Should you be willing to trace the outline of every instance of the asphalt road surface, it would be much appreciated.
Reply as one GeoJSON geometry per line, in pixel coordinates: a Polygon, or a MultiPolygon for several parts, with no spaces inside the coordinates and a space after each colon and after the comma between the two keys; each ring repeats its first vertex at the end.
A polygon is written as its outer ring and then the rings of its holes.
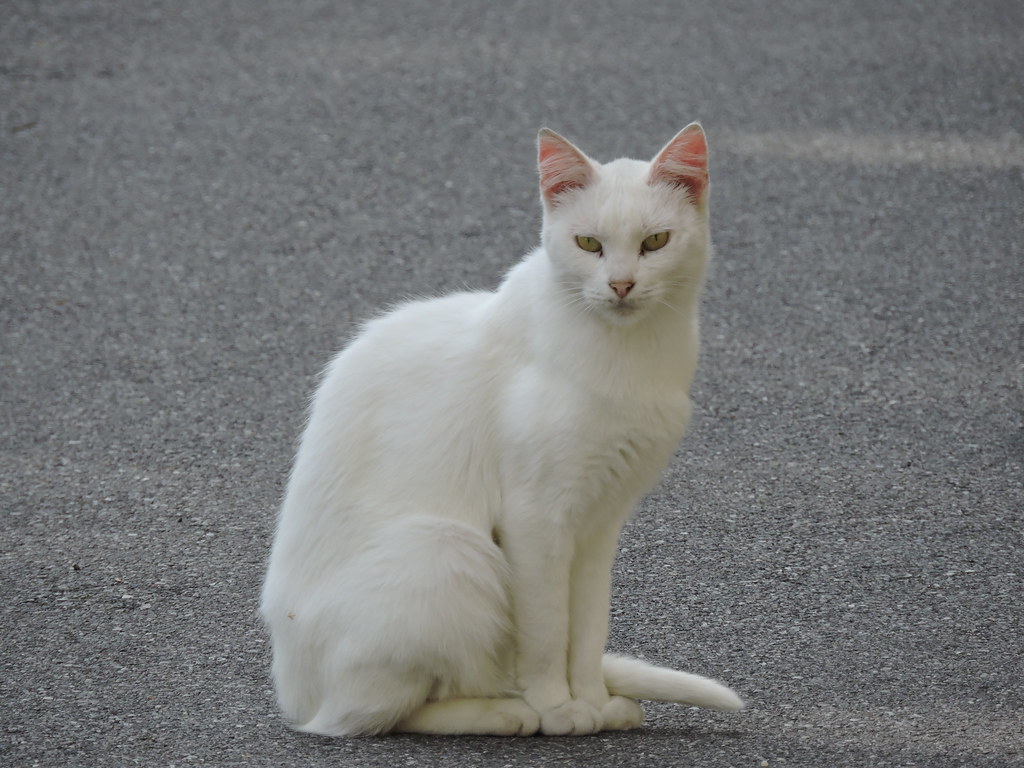
{"type": "Polygon", "coordinates": [[[1024,437],[1022,347],[1024,296],[1024,3],[1007,2],[668,2],[434,2],[7,0],[0,7],[0,574],[0,764],[15,766],[965,766],[1024,766],[1024,437]],[[317,738],[290,732],[276,713],[268,677],[269,646],[254,611],[278,501],[317,371],[362,318],[402,298],[492,285],[536,241],[539,219],[534,162],[536,129],[548,124],[600,159],[652,156],[680,127],[699,118],[711,140],[715,261],[704,304],[704,342],[693,427],[665,478],[626,530],[615,572],[610,647],[728,681],[751,705],[738,715],[651,704],[642,730],[580,738],[317,738]]]}

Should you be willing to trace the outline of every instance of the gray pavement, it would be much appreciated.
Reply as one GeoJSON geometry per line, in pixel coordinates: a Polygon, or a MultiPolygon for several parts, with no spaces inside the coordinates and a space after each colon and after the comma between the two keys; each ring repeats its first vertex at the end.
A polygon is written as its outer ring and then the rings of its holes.
{"type": "Polygon", "coordinates": [[[16,766],[1024,766],[1022,300],[1024,292],[1024,5],[1019,2],[540,2],[152,2],[6,0],[0,7],[0,580],[0,764],[16,766]],[[649,156],[691,119],[702,120],[711,140],[716,261],[706,295],[696,423],[668,474],[628,528],[616,567],[611,647],[728,681],[751,703],[737,716],[652,704],[643,730],[576,739],[320,739],[289,732],[276,714],[268,680],[268,646],[254,611],[277,504],[316,372],[361,318],[402,297],[492,285],[537,239],[534,132],[548,124],[597,157],[649,156]]]}

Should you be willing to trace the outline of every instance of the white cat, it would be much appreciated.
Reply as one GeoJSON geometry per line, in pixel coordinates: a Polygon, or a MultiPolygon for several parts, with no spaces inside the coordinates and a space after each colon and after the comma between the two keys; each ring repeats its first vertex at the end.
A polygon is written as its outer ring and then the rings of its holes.
{"type": "Polygon", "coordinates": [[[496,292],[465,293],[407,304],[373,321],[330,363],[314,400],[281,511],[262,596],[262,613],[272,635],[274,680],[281,709],[298,729],[321,734],[348,735],[401,731],[452,734],[581,734],[639,726],[643,716],[637,698],[673,701],[724,710],[743,706],[732,690],[705,678],[605,654],[612,564],[621,527],[670,460],[690,416],[688,392],[698,357],[698,300],[709,254],[707,146],[702,128],[694,123],[679,133],[651,163],[622,159],[601,166],[549,129],[539,134],[540,184],[544,209],[542,245],[512,269],[496,292]]]}

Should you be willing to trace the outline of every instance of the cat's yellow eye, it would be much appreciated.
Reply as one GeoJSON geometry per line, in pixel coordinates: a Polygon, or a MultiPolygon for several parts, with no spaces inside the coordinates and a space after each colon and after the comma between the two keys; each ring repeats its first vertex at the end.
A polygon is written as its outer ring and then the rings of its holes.
{"type": "Polygon", "coordinates": [[[589,252],[596,253],[600,252],[603,247],[600,241],[594,237],[582,235],[577,235],[575,239],[576,244],[582,249],[589,252]]]}
{"type": "Polygon", "coordinates": [[[669,240],[669,231],[662,231],[649,236],[642,241],[642,246],[643,250],[648,252],[658,250],[665,246],[669,240]]]}

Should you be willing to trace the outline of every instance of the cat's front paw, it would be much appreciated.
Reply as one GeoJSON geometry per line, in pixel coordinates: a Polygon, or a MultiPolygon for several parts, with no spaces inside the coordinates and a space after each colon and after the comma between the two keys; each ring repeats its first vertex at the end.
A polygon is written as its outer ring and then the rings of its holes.
{"type": "Polygon", "coordinates": [[[612,696],[608,702],[602,708],[600,713],[603,721],[603,730],[626,730],[639,727],[643,723],[644,713],[642,707],[636,700],[621,696],[612,696]]]}
{"type": "Polygon", "coordinates": [[[540,719],[537,713],[524,702],[518,699],[496,699],[491,710],[483,712],[483,725],[481,732],[493,735],[508,736],[532,736],[540,729],[540,719]]]}
{"type": "Polygon", "coordinates": [[[541,732],[546,735],[585,735],[594,733],[602,729],[603,723],[601,713],[591,705],[583,701],[577,700],[570,700],[541,714],[541,732]]]}

